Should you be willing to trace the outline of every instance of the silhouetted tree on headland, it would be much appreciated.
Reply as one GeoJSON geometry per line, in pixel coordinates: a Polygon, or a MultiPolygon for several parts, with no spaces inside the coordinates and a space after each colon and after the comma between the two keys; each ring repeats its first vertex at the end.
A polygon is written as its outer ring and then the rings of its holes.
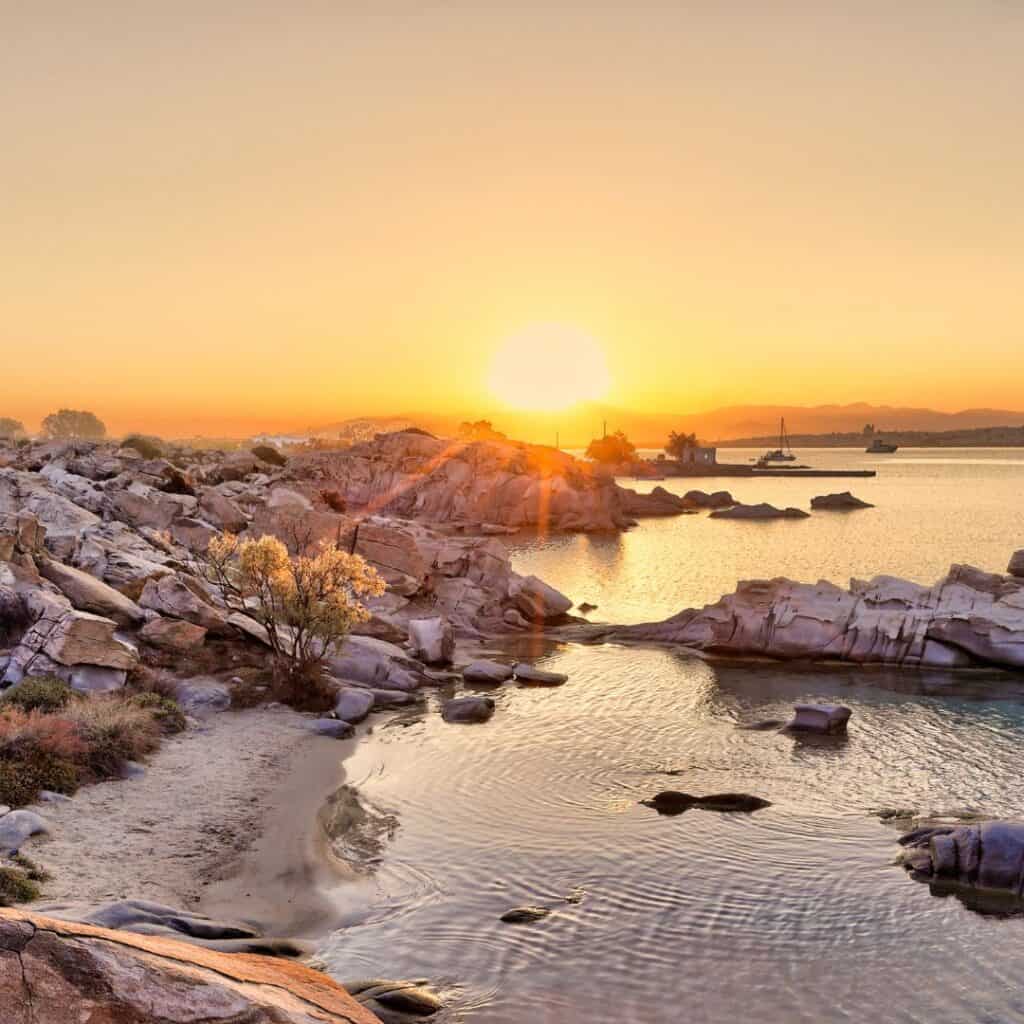
{"type": "Polygon", "coordinates": [[[672,431],[667,442],[664,447],[665,452],[678,460],[687,450],[698,446],[698,442],[696,433],[682,434],[672,431]]]}
{"type": "Polygon", "coordinates": [[[66,409],[62,409],[49,415],[42,421],[42,433],[48,438],[65,438],[102,439],[106,434],[106,426],[93,412],[66,409]]]}
{"type": "Polygon", "coordinates": [[[586,451],[586,457],[603,464],[616,464],[632,462],[636,459],[636,448],[621,430],[601,438],[592,440],[586,451]]]}
{"type": "Polygon", "coordinates": [[[0,439],[12,439],[25,434],[25,429],[22,422],[10,417],[0,417],[0,439]]]}
{"type": "Polygon", "coordinates": [[[507,435],[495,429],[490,420],[482,419],[477,421],[466,421],[460,424],[458,432],[460,438],[470,441],[502,441],[507,440],[507,435]]]}

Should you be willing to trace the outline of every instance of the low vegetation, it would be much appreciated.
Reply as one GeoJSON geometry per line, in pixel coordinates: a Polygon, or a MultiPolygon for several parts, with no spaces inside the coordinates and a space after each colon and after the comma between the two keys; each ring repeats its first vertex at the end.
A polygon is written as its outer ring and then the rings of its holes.
{"type": "Polygon", "coordinates": [[[0,804],[16,807],[34,802],[43,789],[70,795],[81,785],[120,775],[124,762],[144,757],[156,750],[162,735],[182,730],[185,723],[181,710],[171,699],[156,693],[118,693],[87,696],[76,694],[56,676],[29,677],[0,701],[0,804]]]}
{"type": "Polygon", "coordinates": [[[125,437],[122,442],[122,447],[135,450],[146,459],[153,459],[160,458],[163,454],[163,446],[159,438],[140,434],[132,434],[125,437]]]}

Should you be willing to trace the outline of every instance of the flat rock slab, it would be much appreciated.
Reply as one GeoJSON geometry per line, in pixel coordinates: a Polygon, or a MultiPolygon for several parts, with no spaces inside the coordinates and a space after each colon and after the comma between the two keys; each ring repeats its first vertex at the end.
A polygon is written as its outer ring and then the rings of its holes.
{"type": "Polygon", "coordinates": [[[809,518],[809,514],[805,511],[792,507],[780,509],[767,503],[760,503],[753,505],[737,505],[731,508],[720,509],[712,512],[710,518],[738,519],[745,520],[791,519],[809,518]]]}
{"type": "Polygon", "coordinates": [[[290,961],[259,956],[230,955],[164,937],[135,934],[10,910],[0,910],[0,995],[4,1024],[67,1024],[71,1020],[110,1024],[151,1024],[155,1021],[199,1021],[209,1024],[307,1024],[381,1024],[378,1018],[326,975],[290,961]]]}
{"type": "Polygon", "coordinates": [[[502,663],[488,660],[480,660],[467,665],[463,670],[462,675],[464,680],[471,683],[494,684],[501,684],[511,679],[515,671],[513,667],[502,663]]]}
{"type": "Polygon", "coordinates": [[[554,686],[561,685],[568,681],[568,676],[564,674],[543,670],[526,663],[515,664],[514,672],[516,681],[527,685],[554,686]]]}

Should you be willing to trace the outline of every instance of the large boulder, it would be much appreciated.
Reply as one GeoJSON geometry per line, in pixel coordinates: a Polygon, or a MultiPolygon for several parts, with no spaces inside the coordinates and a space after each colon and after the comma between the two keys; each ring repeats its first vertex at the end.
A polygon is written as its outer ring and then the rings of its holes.
{"type": "Polygon", "coordinates": [[[939,885],[963,887],[1018,902],[1024,889],[1024,822],[995,820],[980,823],[927,826],[912,831],[898,840],[906,849],[902,863],[915,879],[939,885]]]}
{"type": "Polygon", "coordinates": [[[39,559],[39,572],[60,590],[76,608],[110,618],[121,626],[136,626],[144,620],[145,614],[142,608],[123,594],[89,573],[50,559],[39,559]]]}
{"type": "Polygon", "coordinates": [[[66,678],[75,667],[85,666],[100,667],[122,672],[132,669],[138,660],[137,650],[115,636],[117,625],[113,620],[73,609],[54,606],[49,613],[37,619],[24,635],[12,654],[5,676],[8,681],[19,681],[26,672],[58,670],[66,678]]]}
{"type": "Polygon", "coordinates": [[[345,642],[343,648],[329,659],[328,664],[331,673],[339,679],[348,680],[379,689],[411,692],[416,690],[428,681],[419,663],[408,657],[402,649],[390,643],[369,637],[351,636],[345,642]]]}
{"type": "Polygon", "coordinates": [[[203,645],[207,632],[206,628],[184,620],[156,617],[145,624],[139,634],[141,639],[152,646],[165,650],[181,653],[196,649],[203,645]]]}
{"type": "Polygon", "coordinates": [[[1013,553],[1009,562],[1007,572],[1012,576],[1016,578],[1024,578],[1024,548],[1013,553]]]}
{"type": "Polygon", "coordinates": [[[533,575],[516,579],[510,584],[510,595],[516,608],[527,620],[535,622],[547,622],[558,619],[568,613],[573,604],[569,598],[537,577],[533,575]]]}
{"type": "Polygon", "coordinates": [[[202,598],[178,576],[169,575],[147,582],[138,601],[143,608],[147,608],[169,617],[183,619],[213,632],[224,632],[227,627],[227,615],[202,598]]]}
{"type": "Polygon", "coordinates": [[[234,533],[238,533],[245,529],[248,524],[248,517],[238,504],[215,487],[206,487],[200,492],[199,501],[199,509],[203,518],[219,529],[234,533]]]}
{"type": "Polygon", "coordinates": [[[417,659],[431,665],[445,665],[451,663],[455,647],[455,639],[451,625],[440,616],[411,620],[408,625],[410,654],[417,659]]]}
{"type": "Polygon", "coordinates": [[[262,956],[229,954],[191,945],[160,935],[142,935],[10,910],[0,910],[0,1004],[5,1024],[69,1024],[71,1020],[93,1024],[243,1024],[379,1024],[379,1019],[327,976],[295,962],[262,956]]]}

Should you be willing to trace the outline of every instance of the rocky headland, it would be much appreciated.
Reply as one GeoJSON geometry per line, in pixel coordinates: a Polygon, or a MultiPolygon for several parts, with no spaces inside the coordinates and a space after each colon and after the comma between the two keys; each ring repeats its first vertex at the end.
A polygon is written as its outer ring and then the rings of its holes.
{"type": "Polygon", "coordinates": [[[801,583],[782,578],[741,582],[734,593],[700,609],[686,609],[661,622],[593,630],[590,635],[612,640],[664,643],[716,655],[937,668],[996,667],[1015,670],[1024,667],[1024,558],[1015,553],[1006,576],[963,565],[953,565],[946,576],[931,587],[890,576],[878,576],[869,581],[852,580],[846,589],[825,581],[801,583]]]}

